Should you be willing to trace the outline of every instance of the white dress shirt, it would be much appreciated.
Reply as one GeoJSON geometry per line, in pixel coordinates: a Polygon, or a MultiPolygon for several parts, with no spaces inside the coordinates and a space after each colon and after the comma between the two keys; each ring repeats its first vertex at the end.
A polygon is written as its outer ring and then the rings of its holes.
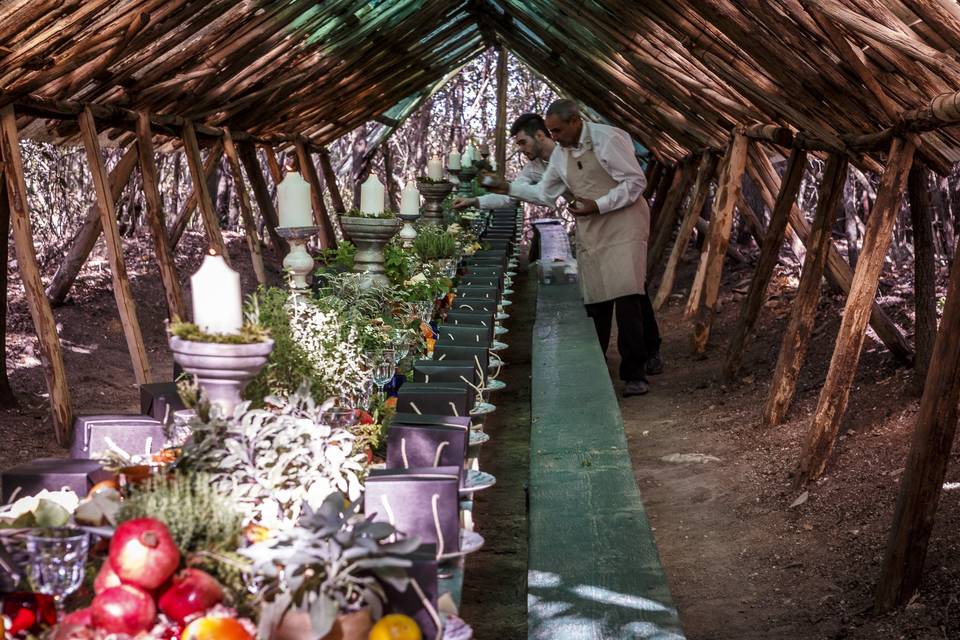
{"type": "Polygon", "coordinates": [[[509,190],[510,195],[526,201],[553,207],[559,197],[569,190],[567,182],[567,162],[575,162],[588,150],[592,148],[600,164],[618,184],[606,194],[595,200],[600,214],[623,208],[639,200],[646,186],[645,176],[634,154],[634,146],[628,133],[615,127],[584,121],[578,146],[573,148],[564,148],[557,144],[549,159],[547,168],[542,177],[536,185],[511,183],[509,190]],[[588,131],[590,140],[586,139],[588,131]]]}
{"type": "MultiPolygon", "coordinates": [[[[528,162],[514,180],[513,184],[523,185],[529,187],[537,184],[542,179],[547,167],[547,163],[539,157],[528,162]]],[[[485,210],[489,209],[508,208],[515,206],[515,198],[507,195],[497,194],[484,194],[478,197],[478,207],[485,210]]]]}

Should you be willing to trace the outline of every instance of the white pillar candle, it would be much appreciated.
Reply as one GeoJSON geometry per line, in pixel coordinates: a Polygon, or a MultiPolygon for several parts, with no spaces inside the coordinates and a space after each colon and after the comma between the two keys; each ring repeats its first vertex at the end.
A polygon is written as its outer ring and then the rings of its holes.
{"type": "Polygon", "coordinates": [[[297,172],[288,172],[277,188],[278,195],[279,227],[304,227],[313,225],[311,196],[309,183],[297,172]]]}
{"type": "Polygon", "coordinates": [[[191,278],[192,300],[194,323],[204,332],[216,334],[229,334],[238,332],[243,324],[240,278],[239,274],[228,265],[222,256],[211,253],[206,256],[200,268],[191,278]]]}
{"type": "Polygon", "coordinates": [[[370,214],[379,214],[385,210],[385,191],[384,186],[379,180],[375,174],[371,173],[367,180],[361,186],[360,209],[363,213],[370,214]]]}
{"type": "Polygon", "coordinates": [[[451,170],[459,170],[461,167],[461,157],[459,152],[455,150],[451,150],[448,156],[447,168],[451,170]]]}
{"type": "Polygon", "coordinates": [[[400,215],[413,216],[419,215],[420,207],[420,194],[414,181],[409,181],[402,191],[401,196],[400,211],[400,215]]]}
{"type": "Polygon", "coordinates": [[[496,160],[492,155],[489,159],[491,170],[496,171],[497,167],[496,160]]]}
{"type": "Polygon", "coordinates": [[[428,160],[427,167],[427,177],[432,180],[439,181],[443,179],[443,168],[442,163],[439,157],[433,156],[428,160]]]}
{"type": "Polygon", "coordinates": [[[473,163],[476,158],[476,150],[472,143],[469,143],[465,149],[461,160],[463,165],[467,167],[471,167],[473,163]]]}

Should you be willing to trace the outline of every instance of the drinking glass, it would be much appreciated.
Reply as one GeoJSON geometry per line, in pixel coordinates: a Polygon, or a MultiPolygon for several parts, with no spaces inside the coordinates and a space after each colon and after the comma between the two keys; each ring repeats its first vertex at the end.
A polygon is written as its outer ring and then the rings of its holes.
{"type": "Polygon", "coordinates": [[[338,405],[334,405],[323,414],[323,418],[328,426],[347,429],[355,424],[357,420],[356,412],[344,398],[338,405]]]}
{"type": "Polygon", "coordinates": [[[58,618],[62,617],[64,599],[79,588],[82,583],[89,545],[89,534],[76,528],[60,528],[38,529],[26,535],[26,549],[29,556],[27,571],[32,587],[36,592],[52,596],[57,609],[58,618]]]}
{"type": "Polygon", "coordinates": [[[375,383],[380,394],[383,394],[384,388],[392,379],[395,373],[396,368],[395,353],[393,349],[386,349],[381,353],[379,358],[375,360],[372,372],[373,376],[373,382],[375,383]]]}
{"type": "Polygon", "coordinates": [[[411,343],[411,339],[408,330],[402,329],[394,329],[391,342],[394,352],[394,361],[395,365],[399,365],[402,360],[409,354],[411,343]]]}

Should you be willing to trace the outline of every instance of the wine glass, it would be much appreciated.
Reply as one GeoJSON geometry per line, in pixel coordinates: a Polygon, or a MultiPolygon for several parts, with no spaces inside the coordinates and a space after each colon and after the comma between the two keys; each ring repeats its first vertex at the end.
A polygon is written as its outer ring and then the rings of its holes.
{"type": "Polygon", "coordinates": [[[37,529],[26,535],[26,549],[29,556],[27,571],[33,589],[38,593],[52,596],[56,606],[58,618],[62,617],[65,598],[78,589],[82,582],[89,546],[89,533],[76,528],[64,527],[60,528],[37,529]]]}
{"type": "Polygon", "coordinates": [[[394,350],[394,361],[395,365],[399,365],[402,360],[409,354],[411,342],[408,330],[402,329],[394,329],[391,342],[394,350]]]}
{"type": "Polygon", "coordinates": [[[391,381],[395,373],[396,368],[395,351],[392,349],[385,349],[380,355],[380,357],[374,360],[374,364],[372,372],[373,376],[373,381],[376,385],[379,392],[382,396],[385,386],[391,381]]]}
{"type": "Polygon", "coordinates": [[[323,414],[323,419],[328,426],[347,429],[355,424],[357,420],[356,412],[344,398],[338,404],[334,405],[323,414]]]}

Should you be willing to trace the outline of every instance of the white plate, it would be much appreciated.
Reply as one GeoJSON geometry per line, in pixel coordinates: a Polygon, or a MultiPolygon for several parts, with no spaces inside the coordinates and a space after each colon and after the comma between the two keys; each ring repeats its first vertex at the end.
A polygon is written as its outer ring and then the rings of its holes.
{"type": "Polygon", "coordinates": [[[497,336],[503,335],[509,332],[509,329],[499,325],[498,324],[495,328],[494,335],[497,336]]]}
{"type": "Polygon", "coordinates": [[[509,288],[505,288],[502,293],[504,294],[502,295],[511,295],[514,293],[513,289],[509,288]]]}
{"type": "Polygon", "coordinates": [[[441,614],[443,617],[443,640],[472,640],[473,636],[473,632],[472,627],[456,615],[450,614],[441,614]]]}
{"type": "Polygon", "coordinates": [[[490,488],[496,484],[496,479],[492,474],[477,470],[471,469],[467,471],[464,481],[464,484],[459,491],[461,495],[466,494],[471,494],[477,491],[481,491],[490,488]]]}
{"type": "Polygon", "coordinates": [[[490,348],[490,351],[496,352],[497,351],[501,351],[509,348],[509,345],[503,342],[496,340],[495,339],[490,348]]]}
{"type": "Polygon", "coordinates": [[[486,382],[484,391],[499,391],[504,389],[508,386],[505,382],[498,379],[491,379],[486,382]]]}
{"type": "Polygon", "coordinates": [[[440,561],[458,558],[477,551],[483,547],[484,543],[483,537],[478,533],[461,528],[460,533],[460,549],[456,551],[452,551],[444,554],[438,557],[440,561]]]}
{"type": "Polygon", "coordinates": [[[496,406],[490,403],[484,402],[476,405],[471,409],[470,414],[472,417],[491,414],[496,411],[496,406]]]}
{"type": "Polygon", "coordinates": [[[478,446],[484,444],[490,440],[490,435],[482,431],[476,430],[471,430],[469,437],[469,446],[478,446]]]}
{"type": "Polygon", "coordinates": [[[504,307],[510,306],[514,303],[511,301],[507,299],[503,299],[502,301],[501,299],[500,305],[504,307]]]}

